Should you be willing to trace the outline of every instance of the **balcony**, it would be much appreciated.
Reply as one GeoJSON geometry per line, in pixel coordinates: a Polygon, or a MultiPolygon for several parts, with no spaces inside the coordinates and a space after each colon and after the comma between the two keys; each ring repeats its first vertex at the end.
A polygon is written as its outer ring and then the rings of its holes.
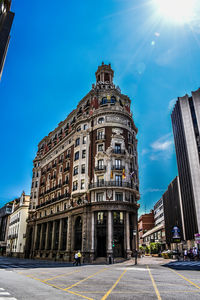
{"type": "Polygon", "coordinates": [[[127,188],[136,189],[136,188],[135,184],[131,183],[131,182],[115,181],[99,181],[101,182],[97,182],[89,184],[89,189],[97,188],[114,187],[118,187],[127,188]]]}
{"type": "Polygon", "coordinates": [[[125,155],[125,150],[119,149],[114,149],[113,148],[112,153],[121,155],[125,155]]]}
{"type": "Polygon", "coordinates": [[[67,198],[71,197],[70,196],[70,193],[66,193],[64,194],[63,194],[59,196],[52,199],[50,199],[47,201],[37,205],[36,208],[37,209],[53,203],[60,200],[67,198]]]}
{"type": "Polygon", "coordinates": [[[69,165],[68,167],[64,168],[64,173],[69,171],[70,169],[69,165]]]}
{"type": "Polygon", "coordinates": [[[69,153],[70,154],[66,154],[65,158],[68,159],[70,158],[71,154],[69,153]]]}
{"type": "Polygon", "coordinates": [[[125,166],[121,165],[114,165],[113,167],[112,165],[112,170],[119,171],[123,170],[124,168],[125,170],[125,166]]]}
{"type": "Polygon", "coordinates": [[[96,137],[96,141],[103,140],[107,139],[106,138],[105,134],[98,134],[96,137]]]}
{"type": "Polygon", "coordinates": [[[98,165],[100,166],[96,166],[95,169],[96,172],[100,171],[103,172],[101,171],[106,171],[106,166],[102,165],[98,165]]]}
{"type": "Polygon", "coordinates": [[[65,180],[67,181],[64,181],[63,185],[65,185],[69,184],[69,180],[65,180]]]}

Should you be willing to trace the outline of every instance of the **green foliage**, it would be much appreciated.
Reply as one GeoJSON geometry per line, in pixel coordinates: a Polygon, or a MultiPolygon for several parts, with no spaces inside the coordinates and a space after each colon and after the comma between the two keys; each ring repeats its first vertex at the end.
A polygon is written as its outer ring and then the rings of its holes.
{"type": "Polygon", "coordinates": [[[161,248],[161,244],[159,243],[150,243],[150,253],[153,254],[158,254],[160,252],[161,248]]]}
{"type": "Polygon", "coordinates": [[[145,249],[143,248],[145,247],[141,246],[138,248],[142,251],[145,249]]]}
{"type": "Polygon", "coordinates": [[[147,245],[145,248],[145,253],[148,254],[149,254],[150,250],[150,247],[147,245]]]}

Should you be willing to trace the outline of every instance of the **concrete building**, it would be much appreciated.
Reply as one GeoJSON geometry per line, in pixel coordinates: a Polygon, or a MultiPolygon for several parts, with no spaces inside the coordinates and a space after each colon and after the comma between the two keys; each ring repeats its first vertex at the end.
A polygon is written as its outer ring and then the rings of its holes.
{"type": "Polygon", "coordinates": [[[165,225],[164,215],[163,198],[161,197],[162,198],[158,200],[154,206],[153,214],[153,218],[154,226],[149,230],[145,232],[142,236],[143,241],[143,245],[150,245],[150,243],[160,243],[161,245],[161,249],[164,250],[166,246],[166,242],[165,225]]]}
{"type": "Polygon", "coordinates": [[[137,247],[137,236],[132,235],[137,229],[137,217],[139,194],[138,165],[137,158],[137,129],[134,123],[130,109],[131,102],[128,96],[121,93],[120,89],[113,84],[114,72],[110,65],[101,64],[96,73],[96,84],[92,84],[92,89],[78,104],[77,108],[71,112],[65,120],[59,123],[58,127],[50,133],[39,143],[36,157],[34,161],[33,176],[27,234],[26,257],[33,257],[47,259],[73,260],[75,250],[82,250],[83,260],[91,262],[100,257],[107,259],[111,256],[129,258],[132,250],[137,247]]]}
{"type": "Polygon", "coordinates": [[[154,220],[155,226],[160,225],[158,224],[163,224],[165,223],[164,216],[163,198],[161,196],[161,198],[154,206],[154,220]]]}
{"type": "Polygon", "coordinates": [[[150,213],[141,215],[138,222],[139,241],[139,246],[143,246],[145,245],[143,240],[143,236],[146,232],[154,227],[154,212],[153,209],[150,213]]]}
{"type": "MultiPolygon", "coordinates": [[[[174,232],[173,228],[176,226],[179,230],[180,239],[179,246],[184,244],[183,239],[184,241],[183,230],[183,222],[182,224],[183,217],[181,203],[181,198],[180,189],[179,178],[175,176],[175,179],[169,184],[168,188],[165,193],[164,192],[162,199],[163,197],[164,216],[165,224],[166,242],[168,246],[168,248],[172,249],[176,249],[178,247],[177,246],[174,242],[173,238],[174,232]]],[[[182,245],[179,249],[183,248],[182,245]]]]}
{"type": "Polygon", "coordinates": [[[1,208],[0,209],[0,254],[4,255],[6,252],[7,239],[8,233],[9,223],[10,215],[12,212],[12,202],[10,202],[6,204],[1,208]]]}
{"type": "Polygon", "coordinates": [[[1,0],[0,3],[0,80],[2,75],[2,74],[6,56],[9,44],[10,38],[10,33],[13,21],[14,15],[14,13],[10,11],[11,4],[11,0],[1,0]]]}
{"type": "Polygon", "coordinates": [[[12,210],[12,214],[10,215],[10,219],[8,232],[7,247],[7,255],[12,256],[19,257],[23,257],[24,255],[24,250],[26,238],[26,231],[27,223],[26,221],[28,217],[28,211],[30,199],[30,196],[27,195],[23,192],[20,198],[16,199],[13,201],[12,210]]]}
{"type": "Polygon", "coordinates": [[[171,115],[174,136],[176,153],[181,194],[184,225],[184,236],[187,241],[189,247],[193,245],[194,241],[194,235],[200,232],[200,156],[200,134],[199,136],[200,128],[200,89],[192,93],[191,98],[187,95],[178,99],[171,115]]]}

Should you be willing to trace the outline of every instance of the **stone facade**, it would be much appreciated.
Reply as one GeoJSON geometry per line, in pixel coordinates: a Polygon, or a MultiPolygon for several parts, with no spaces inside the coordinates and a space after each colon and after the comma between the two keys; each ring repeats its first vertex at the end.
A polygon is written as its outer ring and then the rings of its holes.
{"type": "Polygon", "coordinates": [[[92,89],[79,103],[76,109],[72,111],[64,121],[59,123],[58,127],[47,136],[39,143],[36,157],[34,161],[33,178],[27,233],[26,252],[26,257],[32,257],[48,259],[57,259],[71,261],[76,250],[81,250],[84,261],[92,262],[99,257],[130,257],[131,250],[137,248],[137,236],[133,238],[133,230],[137,230],[137,217],[139,194],[138,165],[137,154],[137,129],[133,121],[130,106],[131,102],[128,96],[121,94],[121,90],[113,85],[113,77],[114,73],[110,65],[101,64],[96,73],[96,84],[92,84],[92,89]]]}
{"type": "Polygon", "coordinates": [[[28,212],[30,197],[29,195],[25,195],[24,191],[20,198],[14,200],[12,206],[12,214],[10,215],[9,224],[7,243],[7,246],[6,251],[8,256],[21,257],[25,256],[24,255],[24,251],[26,239],[26,232],[28,212]]]}

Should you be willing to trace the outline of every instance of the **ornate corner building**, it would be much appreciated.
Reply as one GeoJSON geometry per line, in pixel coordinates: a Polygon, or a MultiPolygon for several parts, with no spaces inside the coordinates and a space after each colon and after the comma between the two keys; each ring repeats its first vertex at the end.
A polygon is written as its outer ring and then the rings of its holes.
{"type": "Polygon", "coordinates": [[[11,0],[0,0],[0,78],[1,80],[4,65],[7,52],[9,44],[10,38],[10,33],[14,17],[14,13],[10,11],[11,5],[11,0]]]}
{"type": "Polygon", "coordinates": [[[101,64],[96,73],[96,84],[92,84],[92,89],[79,103],[76,109],[72,111],[64,121],[53,131],[38,144],[38,151],[34,163],[31,196],[27,230],[26,257],[72,261],[76,250],[81,250],[84,261],[92,262],[99,257],[120,257],[129,258],[132,250],[137,248],[137,235],[133,235],[137,228],[137,217],[139,194],[136,128],[130,110],[131,101],[128,96],[121,94],[120,89],[113,84],[114,73],[110,65],[101,64]]]}

